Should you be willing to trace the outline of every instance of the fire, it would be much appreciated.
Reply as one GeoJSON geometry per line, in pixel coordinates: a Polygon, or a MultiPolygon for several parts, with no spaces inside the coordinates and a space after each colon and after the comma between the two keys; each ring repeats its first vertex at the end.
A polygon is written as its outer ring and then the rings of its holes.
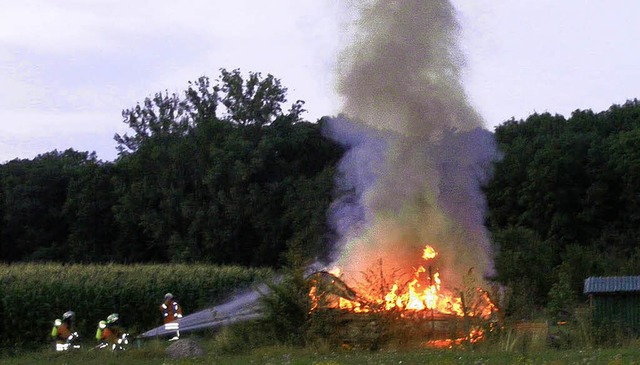
{"type": "MultiPolygon", "coordinates": [[[[492,303],[487,292],[479,288],[449,289],[444,286],[440,274],[432,263],[438,254],[434,247],[426,245],[422,251],[422,257],[424,264],[414,269],[412,278],[406,283],[396,281],[388,285],[381,294],[370,289],[366,292],[357,294],[349,289],[339,278],[341,272],[339,268],[335,268],[325,275],[324,279],[331,278],[331,284],[338,282],[341,291],[349,290],[349,296],[338,293],[327,293],[319,294],[317,287],[313,285],[309,293],[312,303],[312,311],[321,307],[339,309],[356,313],[377,312],[385,311],[399,313],[401,318],[421,318],[425,319],[444,318],[475,318],[487,320],[497,311],[497,307],[492,303]],[[323,304],[319,304],[322,298],[323,304]]],[[[468,341],[475,342],[484,335],[481,331],[474,330],[461,339],[435,340],[431,343],[424,343],[428,346],[447,347],[462,341],[468,341]]]]}
{"type": "MultiPolygon", "coordinates": [[[[466,312],[462,302],[461,292],[456,292],[443,288],[439,272],[434,270],[429,263],[439,254],[432,246],[426,245],[423,250],[422,257],[426,264],[418,267],[415,271],[412,280],[405,285],[396,282],[392,284],[387,293],[381,298],[375,298],[369,293],[364,293],[364,297],[369,304],[375,304],[374,306],[339,297],[337,307],[341,309],[363,312],[373,311],[373,307],[389,311],[397,310],[407,313],[425,311],[433,311],[441,314],[461,316],[477,316],[485,318],[491,315],[496,309],[486,293],[479,288],[472,294],[476,297],[473,306],[467,305],[466,312]]],[[[339,268],[334,268],[329,272],[337,277],[341,272],[339,268]]],[[[312,300],[315,295],[315,289],[310,294],[312,300]]]]}
{"type": "Polygon", "coordinates": [[[451,338],[434,340],[430,340],[423,343],[424,347],[437,348],[452,348],[457,345],[460,345],[465,342],[472,343],[477,343],[483,338],[484,334],[483,330],[472,330],[467,337],[463,337],[452,339],[451,338]]]}
{"type": "MultiPolygon", "coordinates": [[[[391,289],[385,296],[385,309],[389,310],[396,309],[403,311],[436,311],[443,314],[451,314],[460,316],[464,316],[461,300],[458,296],[451,292],[443,289],[441,285],[442,283],[439,272],[433,270],[430,265],[423,266],[418,267],[415,271],[413,279],[406,285],[406,290],[402,293],[398,293],[399,285],[395,282],[391,289]]],[[[430,245],[426,245],[423,250],[422,259],[428,263],[438,255],[437,251],[430,245]]]]}
{"type": "Polygon", "coordinates": [[[425,260],[427,260],[432,259],[436,257],[437,253],[434,248],[428,245],[427,244],[423,251],[423,256],[421,257],[425,260]]]}

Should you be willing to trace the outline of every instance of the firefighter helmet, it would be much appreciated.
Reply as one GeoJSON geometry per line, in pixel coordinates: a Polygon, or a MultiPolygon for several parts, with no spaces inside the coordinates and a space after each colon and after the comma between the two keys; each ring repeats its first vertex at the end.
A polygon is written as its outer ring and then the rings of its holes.
{"type": "Polygon", "coordinates": [[[117,322],[119,318],[119,315],[116,313],[111,313],[107,318],[107,324],[111,324],[117,322]]]}

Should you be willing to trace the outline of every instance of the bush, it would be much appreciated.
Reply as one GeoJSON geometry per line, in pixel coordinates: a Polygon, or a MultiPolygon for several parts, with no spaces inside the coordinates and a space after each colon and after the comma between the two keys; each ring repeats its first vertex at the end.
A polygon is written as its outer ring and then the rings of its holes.
{"type": "Polygon", "coordinates": [[[279,283],[269,285],[270,292],[265,294],[261,299],[262,307],[264,311],[264,318],[262,322],[265,328],[274,335],[279,344],[299,346],[306,344],[306,335],[309,324],[309,314],[311,307],[309,295],[309,287],[301,272],[298,273],[289,273],[284,275],[279,283]]]}
{"type": "Polygon", "coordinates": [[[218,354],[235,355],[246,353],[255,348],[266,347],[276,345],[277,341],[273,335],[269,333],[263,324],[257,321],[246,322],[238,323],[230,326],[224,327],[214,336],[212,343],[212,351],[218,354]]]}

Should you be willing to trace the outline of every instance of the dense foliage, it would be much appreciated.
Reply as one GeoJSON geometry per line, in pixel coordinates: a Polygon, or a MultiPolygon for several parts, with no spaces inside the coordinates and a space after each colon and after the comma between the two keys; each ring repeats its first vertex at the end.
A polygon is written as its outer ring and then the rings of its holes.
{"type": "Polygon", "coordinates": [[[514,293],[512,310],[519,308],[523,315],[533,306],[546,304],[549,299],[557,310],[563,297],[565,305],[578,298],[585,298],[581,295],[584,279],[589,276],[612,275],[638,275],[640,259],[640,124],[640,101],[634,100],[600,113],[577,110],[567,119],[559,115],[535,114],[524,120],[510,120],[497,127],[494,133],[504,157],[496,164],[492,181],[485,189],[489,205],[488,222],[497,250],[496,265],[499,281],[508,285],[514,293]]]}
{"type": "Polygon", "coordinates": [[[114,162],[98,162],[95,155],[71,150],[45,153],[31,160],[14,160],[0,166],[0,260],[4,262],[35,261],[139,263],[146,262],[201,262],[255,266],[277,266],[281,264],[281,256],[289,247],[304,244],[310,256],[322,256],[328,230],[325,215],[330,202],[334,167],[342,152],[340,148],[321,135],[322,122],[312,123],[301,120],[303,102],[294,102],[288,111],[282,111],[286,90],[274,77],[251,73],[245,81],[238,70],[222,71],[218,84],[212,86],[205,76],[191,84],[183,97],[159,93],[123,113],[124,120],[132,130],[132,135],[115,135],[120,157],[114,162]]]}

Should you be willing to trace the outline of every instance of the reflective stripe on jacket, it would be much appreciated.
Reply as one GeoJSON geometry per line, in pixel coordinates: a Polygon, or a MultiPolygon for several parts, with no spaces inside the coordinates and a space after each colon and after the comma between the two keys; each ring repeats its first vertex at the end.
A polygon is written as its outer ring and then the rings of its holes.
{"type": "Polygon", "coordinates": [[[180,306],[175,300],[170,300],[165,302],[160,306],[160,310],[162,313],[164,323],[171,322],[178,318],[182,318],[182,310],[180,306]]]}

